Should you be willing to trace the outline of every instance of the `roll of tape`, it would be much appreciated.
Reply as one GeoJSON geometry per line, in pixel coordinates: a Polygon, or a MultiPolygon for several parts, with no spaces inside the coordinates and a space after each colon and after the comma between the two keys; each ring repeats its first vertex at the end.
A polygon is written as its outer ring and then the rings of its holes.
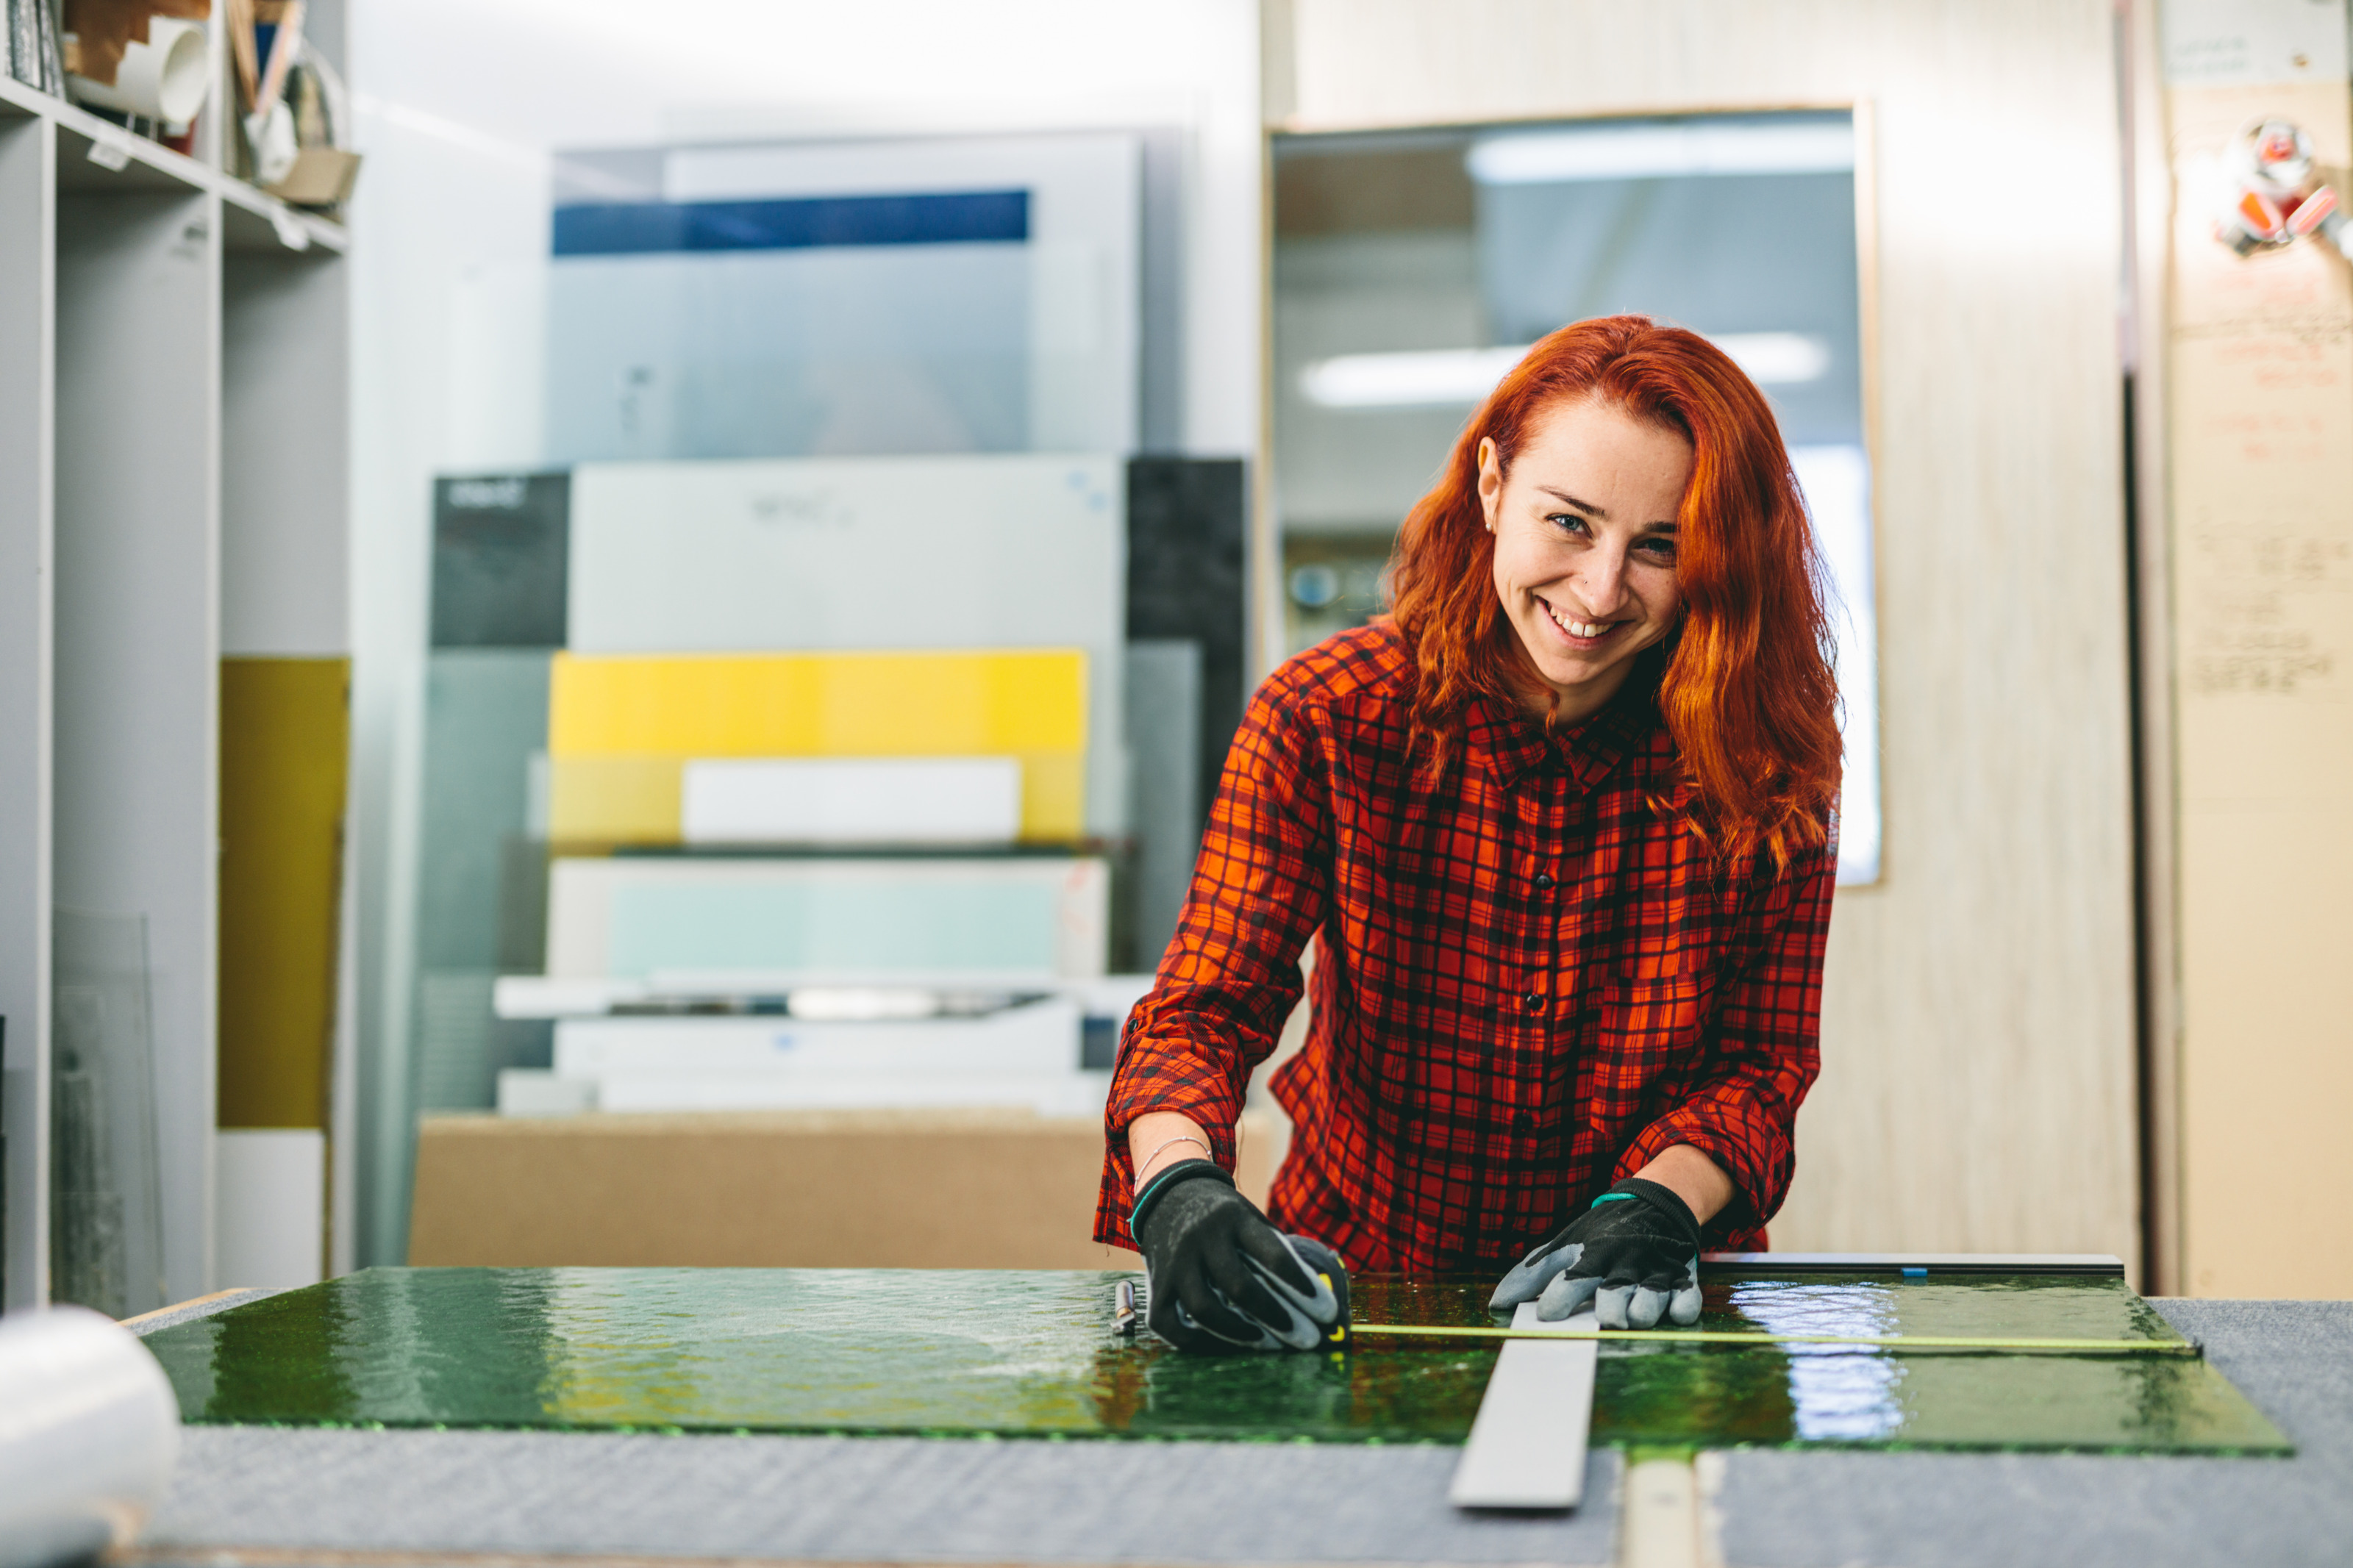
{"type": "Polygon", "coordinates": [[[71,95],[79,101],[172,124],[185,124],[195,117],[208,92],[206,28],[202,23],[152,16],[147,42],[130,41],[112,84],[102,84],[77,75],[68,78],[71,95]]]}
{"type": "Polygon", "coordinates": [[[37,1568],[89,1558],[111,1546],[128,1545],[163,1495],[177,1452],[179,1431],[177,1402],[161,1367],[137,1338],[107,1318],[82,1308],[62,1307],[0,1318],[0,1568],[37,1568]]]}

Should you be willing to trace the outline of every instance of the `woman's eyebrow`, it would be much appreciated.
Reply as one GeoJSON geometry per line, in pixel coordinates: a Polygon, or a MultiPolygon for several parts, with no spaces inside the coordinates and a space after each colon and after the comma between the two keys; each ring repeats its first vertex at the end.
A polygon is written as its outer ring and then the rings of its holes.
{"type": "Polygon", "coordinates": [[[1609,515],[1606,510],[1578,499],[1563,490],[1546,485],[1539,485],[1535,487],[1566,504],[1605,521],[1609,515]]]}

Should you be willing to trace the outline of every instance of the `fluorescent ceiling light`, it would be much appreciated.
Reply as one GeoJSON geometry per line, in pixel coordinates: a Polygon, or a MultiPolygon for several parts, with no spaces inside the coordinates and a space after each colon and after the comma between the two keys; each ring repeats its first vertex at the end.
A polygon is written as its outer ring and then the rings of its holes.
{"type": "MultiPolygon", "coordinates": [[[[1463,406],[1478,403],[1522,360],[1532,344],[1499,348],[1402,352],[1341,355],[1308,363],[1301,372],[1297,384],[1303,398],[1315,406],[1336,409],[1362,409],[1463,406]]],[[[1795,384],[1819,380],[1828,370],[1831,356],[1827,342],[1816,336],[1789,332],[1727,333],[1710,339],[1759,384],[1795,384]]]]}
{"type": "Polygon", "coordinates": [[[1311,404],[1328,408],[1386,408],[1467,405],[1481,401],[1527,353],[1528,344],[1514,347],[1348,354],[1309,363],[1302,371],[1299,384],[1302,395],[1311,404]]]}
{"type": "Polygon", "coordinates": [[[1465,158],[1468,174],[1481,184],[1510,184],[1707,175],[1745,175],[1849,172],[1855,166],[1852,124],[1802,121],[1784,124],[1731,123],[1639,124],[1496,135],[1475,142],[1465,158]]]}
{"type": "Polygon", "coordinates": [[[1820,337],[1792,332],[1762,332],[1721,335],[1709,339],[1760,385],[1805,384],[1820,379],[1829,368],[1831,356],[1828,344],[1820,337]]]}

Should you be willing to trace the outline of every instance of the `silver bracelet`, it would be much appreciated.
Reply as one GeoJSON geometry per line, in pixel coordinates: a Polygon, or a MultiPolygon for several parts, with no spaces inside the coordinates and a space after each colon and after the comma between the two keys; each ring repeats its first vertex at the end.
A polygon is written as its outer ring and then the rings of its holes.
{"type": "Polygon", "coordinates": [[[1169,1148],[1180,1143],[1190,1142],[1202,1148],[1206,1155],[1214,1159],[1214,1151],[1203,1139],[1191,1135],[1180,1135],[1158,1144],[1135,1168],[1134,1182],[1141,1182],[1144,1173],[1150,1169],[1155,1161],[1169,1148]]]}

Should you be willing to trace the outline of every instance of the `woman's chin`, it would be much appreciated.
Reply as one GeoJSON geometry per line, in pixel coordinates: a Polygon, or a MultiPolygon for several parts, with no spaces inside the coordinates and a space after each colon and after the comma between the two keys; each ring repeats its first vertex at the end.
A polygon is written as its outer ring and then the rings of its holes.
{"type": "Polygon", "coordinates": [[[1622,654],[1614,649],[1602,656],[1564,657],[1556,650],[1535,661],[1539,674],[1560,700],[1562,710],[1579,717],[1606,702],[1616,692],[1632,661],[1631,653],[1622,654]]]}

